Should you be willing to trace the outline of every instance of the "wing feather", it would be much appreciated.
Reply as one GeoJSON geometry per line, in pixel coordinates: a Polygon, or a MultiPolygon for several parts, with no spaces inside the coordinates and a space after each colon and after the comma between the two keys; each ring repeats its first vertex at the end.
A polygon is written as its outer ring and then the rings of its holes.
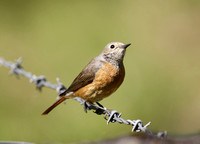
{"type": "Polygon", "coordinates": [[[67,90],[59,95],[62,96],[69,92],[74,92],[79,89],[93,82],[93,81],[95,77],[95,75],[99,69],[100,69],[102,65],[102,61],[96,60],[97,58],[97,57],[95,58],[87,64],[83,70],[81,72],[74,80],[67,90]]]}

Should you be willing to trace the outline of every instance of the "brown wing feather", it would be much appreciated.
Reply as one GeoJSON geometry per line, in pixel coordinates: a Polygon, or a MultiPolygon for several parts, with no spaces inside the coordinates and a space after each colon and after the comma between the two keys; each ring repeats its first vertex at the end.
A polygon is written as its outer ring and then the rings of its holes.
{"type": "Polygon", "coordinates": [[[94,80],[96,72],[99,70],[102,64],[102,62],[100,61],[96,61],[96,58],[95,58],[90,62],[89,62],[81,72],[74,80],[67,90],[61,94],[59,95],[62,96],[69,92],[74,92],[79,89],[89,84],[94,80]]]}

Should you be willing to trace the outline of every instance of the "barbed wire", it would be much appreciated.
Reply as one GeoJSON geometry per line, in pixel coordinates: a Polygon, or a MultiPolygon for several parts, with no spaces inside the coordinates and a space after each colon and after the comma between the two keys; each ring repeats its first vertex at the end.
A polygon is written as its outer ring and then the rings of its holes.
{"type": "MultiPolygon", "coordinates": [[[[103,114],[105,119],[107,120],[107,124],[117,122],[121,124],[131,125],[132,127],[132,132],[143,132],[151,136],[160,138],[164,138],[167,136],[167,132],[166,131],[162,132],[157,132],[159,133],[155,134],[150,130],[147,129],[147,128],[150,124],[150,122],[149,122],[145,125],[142,124],[144,123],[140,120],[126,120],[122,118],[121,117],[122,114],[115,110],[107,109],[97,102],[97,104],[98,105],[89,103],[78,97],[72,98],[77,101],[82,105],[84,106],[85,113],[88,110],[94,110],[94,113],[101,115],[103,114]]],[[[37,76],[33,74],[30,72],[26,72],[21,65],[22,59],[20,56],[15,62],[11,62],[7,61],[2,58],[0,58],[0,65],[1,65],[9,69],[10,69],[10,74],[13,74],[18,77],[21,75],[29,79],[32,84],[33,82],[40,91],[43,87],[45,87],[50,88],[56,90],[57,93],[60,94],[64,92],[67,88],[60,82],[59,78],[56,78],[57,82],[57,84],[51,84],[53,83],[47,81],[46,77],[42,75],[41,76],[37,76]]],[[[59,96],[56,98],[59,99],[59,96]]]]}

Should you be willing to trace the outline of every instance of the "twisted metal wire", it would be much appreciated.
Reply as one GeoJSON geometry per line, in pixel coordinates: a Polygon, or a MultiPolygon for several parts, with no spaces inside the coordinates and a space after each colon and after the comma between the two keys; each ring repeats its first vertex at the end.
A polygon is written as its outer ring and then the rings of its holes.
{"type": "MultiPolygon", "coordinates": [[[[111,110],[104,107],[100,104],[98,103],[96,104],[98,105],[89,103],[78,97],[76,97],[73,99],[77,101],[82,105],[84,105],[84,109],[86,113],[88,109],[89,110],[96,110],[93,112],[99,115],[100,115],[104,114],[104,118],[107,120],[107,124],[117,122],[121,124],[131,125],[132,127],[132,132],[143,132],[151,136],[160,138],[164,138],[167,136],[167,132],[159,132],[156,134],[146,128],[150,125],[150,122],[149,122],[145,125],[142,124],[144,123],[140,120],[126,120],[122,118],[121,117],[122,114],[115,110],[111,110]]],[[[56,90],[57,93],[59,94],[64,92],[67,88],[60,82],[59,78],[56,78],[57,82],[57,84],[52,84],[52,83],[47,81],[46,77],[42,75],[41,76],[37,76],[33,74],[30,72],[26,72],[21,65],[22,59],[20,56],[15,62],[11,62],[7,61],[2,58],[0,58],[0,65],[1,65],[11,70],[9,71],[11,72],[8,73],[16,75],[18,77],[21,75],[29,79],[32,84],[33,82],[40,91],[42,88],[43,87],[47,87],[56,90]]],[[[59,96],[56,98],[59,99],[59,96]]]]}

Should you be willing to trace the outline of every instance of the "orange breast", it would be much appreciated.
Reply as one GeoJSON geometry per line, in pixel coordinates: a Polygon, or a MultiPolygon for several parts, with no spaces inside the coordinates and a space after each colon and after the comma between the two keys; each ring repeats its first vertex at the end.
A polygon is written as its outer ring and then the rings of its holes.
{"type": "Polygon", "coordinates": [[[99,101],[106,97],[110,95],[117,90],[123,81],[124,80],[125,72],[123,65],[119,68],[109,63],[104,63],[100,70],[97,72],[95,78],[92,83],[89,84],[82,88],[81,88],[75,92],[75,95],[82,98],[87,101],[90,102],[94,102],[99,101]]]}

